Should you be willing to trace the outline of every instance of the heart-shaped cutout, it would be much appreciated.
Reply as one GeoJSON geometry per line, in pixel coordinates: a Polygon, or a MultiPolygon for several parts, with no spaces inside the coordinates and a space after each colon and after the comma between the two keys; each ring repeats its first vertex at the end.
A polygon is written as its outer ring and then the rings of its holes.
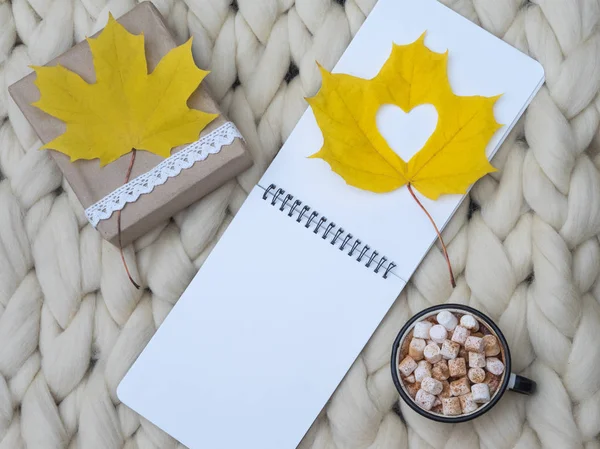
{"type": "Polygon", "coordinates": [[[376,116],[376,122],[378,130],[387,142],[391,149],[395,151],[404,161],[408,162],[414,154],[418,152],[425,144],[436,128],[438,119],[438,114],[435,107],[430,104],[420,105],[414,108],[408,113],[404,112],[400,107],[390,104],[385,104],[378,109],[376,116]]]}

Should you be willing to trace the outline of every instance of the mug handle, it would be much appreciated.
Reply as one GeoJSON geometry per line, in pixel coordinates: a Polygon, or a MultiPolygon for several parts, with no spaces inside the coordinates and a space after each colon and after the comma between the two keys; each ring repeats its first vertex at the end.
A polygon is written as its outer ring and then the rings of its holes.
{"type": "Polygon", "coordinates": [[[531,395],[535,393],[536,389],[536,382],[532,380],[522,376],[512,373],[511,372],[509,379],[508,385],[508,389],[521,394],[527,395],[531,395]]]}

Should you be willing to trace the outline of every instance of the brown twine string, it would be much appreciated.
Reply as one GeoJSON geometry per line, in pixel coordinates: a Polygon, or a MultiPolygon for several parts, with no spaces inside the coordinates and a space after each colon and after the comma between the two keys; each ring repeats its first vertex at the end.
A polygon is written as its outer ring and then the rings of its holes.
{"type": "Polygon", "coordinates": [[[409,191],[413,198],[425,213],[429,219],[432,224],[441,243],[443,250],[444,256],[446,260],[449,272],[452,287],[455,288],[456,284],[453,272],[448,253],[447,248],[440,232],[432,217],[423,205],[419,200],[415,194],[410,183],[407,186],[409,191]]]}
{"type": "MultiPolygon", "coordinates": [[[[140,284],[136,283],[131,275],[127,264],[124,255],[121,236],[121,210],[118,210],[117,213],[118,237],[119,246],[121,258],[127,274],[129,279],[136,289],[140,289],[140,284]]],[[[124,183],[126,184],[129,182],[132,170],[136,155],[136,149],[132,149],[132,156],[129,165],[124,183]]]]}

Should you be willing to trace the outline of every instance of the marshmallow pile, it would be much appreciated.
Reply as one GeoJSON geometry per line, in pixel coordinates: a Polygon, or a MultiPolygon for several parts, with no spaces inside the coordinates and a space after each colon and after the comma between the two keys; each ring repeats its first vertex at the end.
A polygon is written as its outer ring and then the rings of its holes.
{"type": "Polygon", "coordinates": [[[446,310],[417,323],[401,344],[398,372],[406,390],[418,405],[425,410],[448,416],[470,414],[489,401],[500,385],[504,371],[503,355],[498,340],[486,326],[471,315],[454,313],[446,310]]]}

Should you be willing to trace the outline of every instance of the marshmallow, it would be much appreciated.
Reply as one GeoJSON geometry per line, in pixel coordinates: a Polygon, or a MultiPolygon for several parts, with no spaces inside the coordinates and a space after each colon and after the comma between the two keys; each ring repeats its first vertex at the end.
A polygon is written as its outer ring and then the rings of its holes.
{"type": "Polygon", "coordinates": [[[467,375],[467,370],[465,360],[464,358],[455,358],[457,359],[452,359],[448,361],[449,372],[451,377],[463,377],[467,375]]]}
{"type": "Polygon", "coordinates": [[[421,383],[421,388],[431,394],[436,395],[440,394],[443,390],[443,386],[441,382],[431,377],[426,377],[421,383]]]}
{"type": "Polygon", "coordinates": [[[425,340],[429,339],[429,332],[431,328],[434,324],[428,321],[420,321],[415,324],[413,332],[413,337],[416,338],[425,339],[425,340]]]}
{"type": "Polygon", "coordinates": [[[422,389],[420,389],[416,394],[415,401],[419,406],[425,410],[430,411],[433,406],[435,402],[436,398],[434,395],[429,393],[422,389]]]}
{"type": "Polygon", "coordinates": [[[438,362],[434,364],[432,371],[432,377],[438,380],[443,381],[447,380],[450,376],[447,361],[442,359],[438,362]]]}
{"type": "Polygon", "coordinates": [[[466,340],[470,335],[470,331],[467,329],[461,326],[456,326],[453,333],[451,340],[458,343],[462,345],[464,345],[466,340]]]}
{"type": "Polygon", "coordinates": [[[456,358],[459,352],[460,348],[459,344],[450,340],[445,340],[442,346],[440,353],[444,359],[452,359],[456,358]]]}
{"type": "Polygon", "coordinates": [[[418,363],[417,368],[414,370],[414,374],[416,382],[421,382],[424,378],[433,376],[432,375],[431,369],[431,365],[428,361],[423,360],[418,363]]]}
{"type": "Polygon", "coordinates": [[[488,371],[493,374],[498,376],[502,374],[504,371],[504,364],[499,359],[494,357],[489,357],[491,358],[487,358],[485,366],[487,370],[488,371]]]}
{"type": "Polygon", "coordinates": [[[474,384],[471,388],[471,392],[473,400],[477,403],[486,403],[490,401],[490,393],[488,385],[484,383],[480,383],[478,384],[474,384]]]}
{"type": "Polygon", "coordinates": [[[418,365],[417,364],[413,358],[409,356],[408,356],[402,360],[399,365],[399,370],[402,376],[405,377],[409,376],[416,369],[418,365]]]}
{"type": "Polygon", "coordinates": [[[440,350],[439,346],[435,343],[431,343],[427,345],[426,345],[423,351],[424,356],[427,361],[433,364],[436,363],[442,359],[442,355],[440,354],[440,350]]]}
{"type": "Polygon", "coordinates": [[[497,376],[487,371],[484,382],[489,388],[490,394],[494,394],[497,390],[498,389],[500,384],[500,380],[499,376],[497,376]]]}
{"type": "Polygon", "coordinates": [[[451,395],[457,397],[466,394],[470,392],[470,385],[469,381],[467,377],[464,377],[450,383],[450,389],[451,395]]]}
{"type": "Polygon", "coordinates": [[[483,383],[485,380],[486,373],[485,372],[482,368],[477,367],[475,368],[470,368],[468,371],[468,376],[469,380],[473,383],[483,383]]]}
{"type": "Polygon", "coordinates": [[[447,336],[447,331],[445,327],[439,324],[433,326],[432,327],[429,332],[430,338],[435,342],[439,344],[441,344],[446,340],[447,336]]]}
{"type": "Polygon", "coordinates": [[[484,345],[485,356],[490,357],[499,355],[501,351],[500,346],[496,337],[492,335],[487,335],[483,337],[484,345]]]}
{"type": "Polygon", "coordinates": [[[412,374],[404,378],[405,381],[409,383],[415,383],[416,380],[415,379],[414,374],[413,376],[412,374]]]}
{"type": "Polygon", "coordinates": [[[450,389],[450,385],[448,381],[441,381],[442,386],[442,390],[440,394],[439,395],[440,398],[451,397],[452,395],[450,389]]]}
{"type": "Polygon", "coordinates": [[[434,342],[434,341],[430,339],[425,341],[427,342],[428,346],[429,344],[433,344],[438,345],[439,348],[439,346],[438,343],[434,342]]]}
{"type": "Polygon", "coordinates": [[[471,393],[469,393],[459,397],[460,402],[462,411],[465,414],[470,413],[478,409],[479,405],[474,401],[471,393]]]}
{"type": "Polygon", "coordinates": [[[424,358],[423,351],[426,345],[425,340],[417,338],[413,338],[410,343],[409,348],[409,356],[413,358],[415,361],[419,361],[424,358]]]}
{"type": "Polygon", "coordinates": [[[461,414],[462,410],[460,401],[458,397],[451,397],[447,398],[442,398],[442,404],[443,414],[449,416],[456,416],[461,414]]]}
{"type": "Polygon", "coordinates": [[[479,324],[476,318],[471,315],[466,314],[461,317],[460,322],[461,325],[470,331],[475,332],[479,329],[479,324]]]}
{"type": "Polygon", "coordinates": [[[443,310],[437,314],[437,322],[441,325],[448,331],[453,331],[458,324],[458,320],[456,316],[452,313],[446,310],[443,310]]]}
{"type": "Polygon", "coordinates": [[[465,349],[470,352],[475,352],[484,353],[484,342],[482,338],[470,335],[466,340],[465,343],[465,349]]]}
{"type": "Polygon", "coordinates": [[[469,367],[472,368],[482,368],[486,367],[486,360],[484,354],[476,352],[469,352],[469,367]]]}

